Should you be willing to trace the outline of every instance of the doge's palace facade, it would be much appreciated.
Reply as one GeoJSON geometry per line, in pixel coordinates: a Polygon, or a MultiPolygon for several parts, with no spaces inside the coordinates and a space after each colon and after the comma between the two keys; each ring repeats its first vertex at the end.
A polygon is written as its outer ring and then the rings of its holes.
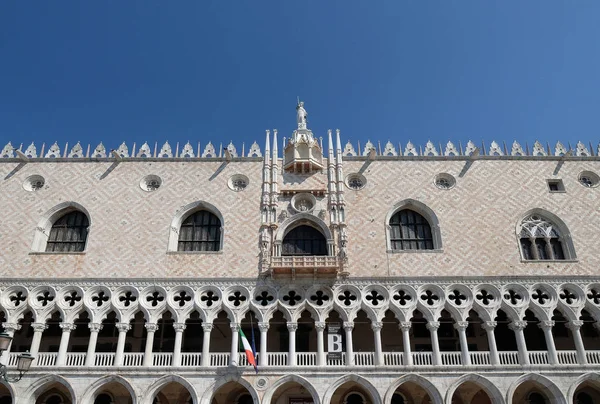
{"type": "Polygon", "coordinates": [[[600,148],[580,143],[576,145],[465,144],[342,144],[339,129],[316,136],[308,127],[304,103],[297,104],[296,128],[287,138],[268,130],[263,145],[216,147],[212,144],[121,145],[118,149],[77,145],[6,145],[0,154],[0,329],[14,338],[0,360],[14,377],[18,354],[28,351],[36,357],[30,371],[18,382],[0,381],[0,404],[443,404],[481,404],[600,403],[600,253],[600,148]],[[258,372],[249,365],[240,345],[240,329],[256,346],[258,372]]]}

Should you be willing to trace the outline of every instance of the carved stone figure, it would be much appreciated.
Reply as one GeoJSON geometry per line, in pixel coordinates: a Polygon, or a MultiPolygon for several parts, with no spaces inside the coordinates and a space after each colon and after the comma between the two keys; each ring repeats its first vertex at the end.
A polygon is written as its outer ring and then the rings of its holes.
{"type": "Polygon", "coordinates": [[[296,108],[297,110],[297,119],[298,127],[304,127],[305,129],[307,122],[307,112],[304,107],[304,102],[300,101],[299,101],[296,108]]]}

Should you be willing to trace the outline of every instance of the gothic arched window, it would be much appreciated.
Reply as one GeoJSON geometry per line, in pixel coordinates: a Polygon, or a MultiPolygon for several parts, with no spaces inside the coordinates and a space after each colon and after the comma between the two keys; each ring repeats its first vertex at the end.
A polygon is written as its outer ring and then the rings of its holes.
{"type": "Polygon", "coordinates": [[[85,250],[89,224],[88,218],[82,211],[73,211],[64,215],[54,222],[50,231],[46,246],[46,252],[81,252],[85,250]]]}
{"type": "Polygon", "coordinates": [[[434,249],[434,245],[432,232],[430,224],[425,217],[415,211],[408,209],[404,209],[395,213],[391,218],[389,223],[390,229],[390,242],[392,250],[430,250],[434,249]]]}
{"type": "Polygon", "coordinates": [[[178,251],[219,251],[221,247],[221,222],[217,216],[210,212],[205,210],[200,210],[190,215],[182,222],[179,233],[178,244],[178,251]]]}
{"type": "Polygon", "coordinates": [[[319,256],[328,255],[327,242],[324,235],[319,231],[313,227],[306,225],[301,225],[288,232],[283,239],[282,248],[282,256],[293,256],[304,255],[319,256]]]}
{"type": "Polygon", "coordinates": [[[568,249],[564,242],[563,235],[560,231],[557,225],[540,214],[535,213],[525,217],[520,224],[519,237],[523,260],[564,260],[570,258],[568,249]]]}
{"type": "Polygon", "coordinates": [[[546,400],[542,394],[535,392],[531,392],[527,397],[528,403],[531,404],[546,404],[546,400]]]}

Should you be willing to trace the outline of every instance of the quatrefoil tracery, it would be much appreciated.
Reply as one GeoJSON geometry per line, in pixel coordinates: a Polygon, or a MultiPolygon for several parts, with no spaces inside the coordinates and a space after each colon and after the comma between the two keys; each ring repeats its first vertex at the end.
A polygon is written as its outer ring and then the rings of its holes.
{"type": "Polygon", "coordinates": [[[50,291],[44,291],[41,295],[37,296],[37,301],[40,302],[43,307],[47,306],[48,304],[54,300],[54,296],[52,295],[50,291]]]}
{"type": "Polygon", "coordinates": [[[588,299],[590,299],[594,304],[599,305],[600,303],[600,293],[599,291],[595,289],[591,289],[589,293],[587,295],[588,299]]]}
{"type": "Polygon", "coordinates": [[[494,296],[486,290],[482,289],[477,295],[476,293],[476,299],[480,301],[481,301],[482,304],[486,306],[490,304],[493,300],[495,300],[494,296]]]}
{"type": "Polygon", "coordinates": [[[345,290],[343,293],[338,296],[338,299],[346,306],[350,306],[353,302],[357,300],[357,296],[348,290],[345,290]]]}
{"type": "Polygon", "coordinates": [[[64,299],[70,307],[72,307],[82,299],[81,296],[79,296],[77,291],[73,291],[66,295],[65,295],[64,299]]]}
{"type": "Polygon", "coordinates": [[[241,305],[247,298],[239,291],[235,291],[233,294],[228,297],[228,301],[232,302],[235,307],[237,307],[241,305]]]}
{"type": "Polygon", "coordinates": [[[192,297],[190,295],[189,296],[185,290],[181,290],[176,296],[175,295],[173,299],[179,306],[180,307],[184,307],[187,302],[191,301],[192,297]]]}
{"type": "Polygon", "coordinates": [[[541,289],[537,288],[532,295],[533,299],[538,301],[538,303],[542,305],[546,303],[546,301],[550,299],[549,295],[541,289]]]}
{"type": "Polygon", "coordinates": [[[428,290],[424,291],[426,292],[420,296],[421,300],[425,301],[427,305],[432,306],[434,305],[436,301],[439,301],[439,296],[438,296],[432,291],[428,289],[428,290]]]}
{"type": "Polygon", "coordinates": [[[12,301],[15,307],[17,307],[23,302],[26,300],[26,294],[22,291],[18,291],[17,293],[12,296],[10,296],[10,301],[12,301]]]}
{"type": "Polygon", "coordinates": [[[560,299],[565,301],[565,303],[570,305],[571,304],[576,301],[577,301],[577,296],[570,290],[565,288],[559,295],[560,299]]]}
{"type": "Polygon", "coordinates": [[[380,302],[384,302],[384,297],[376,290],[372,290],[365,296],[366,300],[370,302],[373,306],[378,306],[380,302]]]}
{"type": "Polygon", "coordinates": [[[395,295],[394,293],[393,299],[397,301],[399,304],[403,306],[407,304],[412,298],[405,290],[399,290],[395,295]]]}
{"type": "Polygon", "coordinates": [[[270,304],[274,299],[274,297],[267,291],[262,291],[260,294],[255,297],[255,300],[258,301],[261,306],[266,306],[270,304]]]}
{"type": "Polygon", "coordinates": [[[201,296],[200,300],[206,304],[206,306],[210,307],[219,300],[219,296],[213,291],[212,290],[208,290],[205,294],[201,296]]]}
{"type": "Polygon", "coordinates": [[[119,301],[122,302],[125,307],[129,307],[131,304],[137,300],[137,298],[133,293],[132,291],[127,291],[125,294],[119,297],[119,301]]]}
{"type": "Polygon", "coordinates": [[[287,295],[283,296],[283,299],[285,303],[286,301],[288,305],[293,306],[300,302],[302,298],[301,297],[298,293],[293,290],[290,290],[287,295]]]}
{"type": "Polygon", "coordinates": [[[319,306],[321,306],[330,299],[328,295],[322,291],[320,290],[310,297],[310,300],[314,302],[319,306]]]}
{"type": "Polygon", "coordinates": [[[109,300],[109,297],[104,291],[100,291],[98,294],[92,297],[92,302],[95,302],[97,307],[101,307],[103,304],[109,300]]]}
{"type": "Polygon", "coordinates": [[[511,289],[506,293],[504,295],[504,299],[511,303],[510,304],[514,305],[518,305],[522,300],[522,296],[513,289],[511,289]]]}
{"type": "Polygon", "coordinates": [[[448,299],[454,302],[457,306],[461,306],[463,301],[467,301],[467,297],[463,294],[457,289],[456,289],[452,291],[452,292],[448,297],[448,299]]]}
{"type": "Polygon", "coordinates": [[[146,301],[150,303],[152,307],[156,307],[160,302],[164,301],[164,297],[158,291],[154,291],[154,292],[146,297],[146,301]]]}

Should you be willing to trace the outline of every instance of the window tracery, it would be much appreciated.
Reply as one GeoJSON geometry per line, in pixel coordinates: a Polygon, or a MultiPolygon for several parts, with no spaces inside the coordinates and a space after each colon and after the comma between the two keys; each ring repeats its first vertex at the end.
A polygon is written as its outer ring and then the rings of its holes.
{"type": "Polygon", "coordinates": [[[563,260],[568,258],[564,248],[562,238],[556,226],[547,219],[538,214],[534,214],[526,217],[521,222],[519,235],[522,254],[524,260],[563,260]]]}

